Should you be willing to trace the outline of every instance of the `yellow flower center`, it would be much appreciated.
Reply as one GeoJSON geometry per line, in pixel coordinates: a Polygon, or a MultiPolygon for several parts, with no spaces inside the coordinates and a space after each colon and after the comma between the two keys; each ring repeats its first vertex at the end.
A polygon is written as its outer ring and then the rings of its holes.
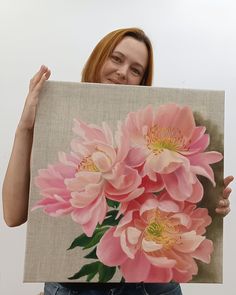
{"type": "Polygon", "coordinates": [[[78,171],[82,171],[95,172],[99,172],[99,170],[93,161],[91,157],[92,156],[90,156],[83,158],[83,159],[78,166],[78,171]]]}
{"type": "Polygon", "coordinates": [[[186,146],[185,141],[182,134],[180,129],[174,128],[170,128],[161,127],[157,125],[155,125],[149,129],[147,134],[146,137],[147,145],[150,150],[155,154],[159,154],[160,153],[165,149],[167,149],[173,151],[178,151],[186,149],[186,146]]]}
{"type": "Polygon", "coordinates": [[[165,249],[170,249],[179,239],[179,230],[178,225],[174,224],[168,217],[168,215],[157,210],[155,210],[153,218],[150,221],[144,232],[144,238],[148,241],[152,241],[163,245],[165,249]]]}

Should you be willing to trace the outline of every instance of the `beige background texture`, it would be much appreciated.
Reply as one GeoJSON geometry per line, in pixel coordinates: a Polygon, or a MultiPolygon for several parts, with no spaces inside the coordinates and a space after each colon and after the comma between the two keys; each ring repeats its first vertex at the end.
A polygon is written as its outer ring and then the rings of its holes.
{"type": "MultiPolygon", "coordinates": [[[[52,164],[58,161],[58,151],[70,152],[70,141],[74,136],[72,129],[74,118],[79,118],[88,123],[100,124],[104,120],[111,126],[115,127],[117,120],[123,120],[129,111],[135,111],[149,104],[156,107],[165,103],[174,102],[180,105],[189,105],[193,110],[197,125],[205,125],[211,137],[209,149],[223,152],[224,110],[224,91],[218,91],[149,87],[141,86],[109,85],[86,83],[76,83],[51,81],[46,83],[41,95],[35,126],[31,165],[31,176],[29,219],[27,230],[24,282],[44,282],[49,281],[66,282],[68,278],[78,271],[84,263],[89,261],[82,258],[85,254],[78,247],[70,251],[66,250],[77,235],[82,233],[81,227],[68,216],[54,218],[44,214],[42,210],[30,211],[34,203],[41,198],[38,190],[34,184],[34,179],[37,174],[38,169],[46,168],[48,164],[52,164]]],[[[222,182],[223,176],[223,161],[213,165],[217,184],[216,188],[212,187],[211,183],[203,178],[200,179],[204,184],[205,192],[203,200],[200,205],[208,208],[213,221],[207,231],[207,235],[214,243],[214,251],[210,265],[199,263],[199,272],[192,282],[205,282],[218,283],[222,282],[222,254],[223,246],[222,242],[223,230],[222,217],[216,215],[214,211],[218,198],[222,193],[223,186],[222,182]]],[[[117,272],[112,281],[119,281],[121,276],[117,272]]],[[[72,282],[84,281],[85,277],[72,282]]]]}

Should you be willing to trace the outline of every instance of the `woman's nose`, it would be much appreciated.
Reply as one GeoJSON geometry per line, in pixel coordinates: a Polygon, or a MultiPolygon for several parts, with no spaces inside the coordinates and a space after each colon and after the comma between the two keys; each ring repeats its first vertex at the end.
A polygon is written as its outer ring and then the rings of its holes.
{"type": "Polygon", "coordinates": [[[128,70],[128,66],[124,64],[122,65],[121,65],[118,67],[116,72],[118,76],[123,78],[124,80],[127,76],[128,70]]]}

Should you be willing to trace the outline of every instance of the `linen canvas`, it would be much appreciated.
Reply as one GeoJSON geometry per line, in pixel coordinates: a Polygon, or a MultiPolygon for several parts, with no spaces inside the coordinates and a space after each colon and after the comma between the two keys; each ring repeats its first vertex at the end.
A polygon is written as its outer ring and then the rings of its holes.
{"type": "Polygon", "coordinates": [[[167,282],[171,280],[182,282],[196,282],[222,283],[223,221],[222,217],[215,214],[216,204],[223,191],[223,163],[224,91],[159,88],[154,87],[61,82],[48,81],[41,94],[35,125],[31,162],[31,172],[30,195],[24,278],[24,282],[103,282],[167,282]]]}

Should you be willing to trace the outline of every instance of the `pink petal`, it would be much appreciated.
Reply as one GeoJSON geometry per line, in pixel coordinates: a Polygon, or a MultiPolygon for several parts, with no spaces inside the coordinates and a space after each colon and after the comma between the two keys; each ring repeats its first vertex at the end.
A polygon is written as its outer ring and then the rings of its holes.
{"type": "Polygon", "coordinates": [[[31,210],[33,211],[40,208],[43,208],[43,211],[47,214],[51,216],[57,217],[58,216],[69,214],[73,209],[71,206],[70,202],[64,200],[58,196],[55,195],[53,198],[46,198],[42,199],[35,204],[32,208],[31,210]]]}
{"type": "Polygon", "coordinates": [[[104,135],[106,139],[106,143],[107,143],[112,146],[114,145],[113,134],[111,129],[107,123],[106,122],[102,122],[102,127],[104,134],[104,135]]]}
{"type": "Polygon", "coordinates": [[[144,251],[148,253],[148,252],[152,252],[157,251],[163,248],[163,245],[159,244],[156,243],[156,242],[144,239],[142,241],[142,247],[144,251]]]}
{"type": "Polygon", "coordinates": [[[202,152],[207,148],[210,142],[210,139],[208,134],[204,134],[196,143],[192,144],[191,145],[189,150],[191,153],[202,152]]]}
{"type": "Polygon", "coordinates": [[[65,179],[65,183],[68,188],[72,191],[80,191],[84,189],[87,185],[92,183],[95,184],[99,184],[101,180],[101,176],[102,177],[100,172],[93,172],[85,171],[81,171],[77,173],[74,178],[70,179],[65,179]]]}
{"type": "Polygon", "coordinates": [[[136,248],[132,246],[134,245],[129,245],[127,238],[126,232],[124,231],[123,231],[120,236],[120,241],[121,247],[124,252],[127,256],[129,258],[134,259],[136,251],[136,248]]]}
{"type": "Polygon", "coordinates": [[[197,203],[201,201],[204,193],[203,188],[203,187],[200,181],[196,178],[196,182],[192,184],[192,190],[193,188],[191,197],[188,198],[188,202],[197,203]]]}
{"type": "Polygon", "coordinates": [[[107,206],[105,197],[100,197],[96,199],[96,200],[86,207],[77,209],[74,210],[71,214],[72,219],[83,226],[83,229],[87,236],[92,236],[93,233],[98,223],[102,223],[105,217],[107,210],[107,206]]]}
{"type": "MultiPolygon", "coordinates": [[[[171,197],[175,200],[180,201],[184,201],[188,199],[191,195],[191,190],[189,189],[187,194],[184,194],[182,190],[180,189],[178,180],[179,180],[178,176],[174,173],[170,174],[166,174],[168,175],[163,174],[162,177],[164,183],[167,191],[171,197]]],[[[189,182],[188,187],[192,188],[191,182],[190,184],[189,182]]]]}
{"type": "Polygon", "coordinates": [[[152,265],[157,266],[163,268],[171,268],[175,266],[176,262],[174,259],[169,259],[166,257],[159,257],[151,256],[146,254],[147,259],[149,260],[152,265]]]}
{"type": "Polygon", "coordinates": [[[73,166],[74,170],[75,171],[76,171],[79,163],[80,163],[81,159],[76,155],[72,153],[71,154],[67,154],[63,152],[59,152],[58,155],[58,157],[60,161],[64,166],[64,169],[66,169],[70,168],[70,170],[73,166]]]}
{"type": "Polygon", "coordinates": [[[151,266],[149,274],[146,280],[144,281],[147,283],[167,283],[171,281],[172,279],[172,269],[165,268],[161,268],[156,266],[151,266]]]}
{"type": "Polygon", "coordinates": [[[160,154],[156,155],[153,154],[148,157],[145,165],[149,165],[149,166],[154,172],[162,174],[166,174],[171,173],[181,166],[184,162],[185,161],[186,161],[184,157],[179,155],[178,153],[165,149],[160,154]]]}
{"type": "Polygon", "coordinates": [[[137,229],[134,227],[129,226],[126,231],[126,234],[128,242],[133,245],[137,244],[139,240],[140,234],[141,236],[141,231],[137,229]]]}
{"type": "Polygon", "coordinates": [[[191,220],[190,216],[186,215],[188,214],[180,213],[176,213],[178,214],[174,214],[171,216],[171,220],[173,218],[177,218],[179,220],[179,224],[180,224],[186,227],[187,228],[189,228],[191,224],[191,220]]]}
{"type": "Polygon", "coordinates": [[[127,131],[124,124],[121,124],[121,122],[118,122],[117,126],[117,130],[115,136],[116,141],[117,145],[117,154],[116,161],[119,162],[123,162],[125,159],[127,155],[130,148],[130,139],[127,131]]]}
{"type": "Polygon", "coordinates": [[[173,271],[173,280],[180,283],[185,283],[190,281],[191,279],[192,281],[192,276],[193,274],[187,270],[181,269],[182,270],[174,268],[172,271],[173,271]]]}
{"type": "Polygon", "coordinates": [[[75,118],[74,123],[73,131],[85,140],[91,141],[98,140],[104,142],[106,142],[106,138],[103,130],[99,127],[95,125],[91,124],[87,124],[83,122],[84,121],[78,119],[77,121],[75,118]]]}
{"type": "Polygon", "coordinates": [[[143,126],[145,125],[149,127],[151,127],[153,125],[153,121],[154,113],[153,106],[149,104],[143,109],[139,110],[136,114],[137,114],[136,119],[137,126],[139,130],[142,130],[143,126]]]}
{"type": "Polygon", "coordinates": [[[171,127],[177,130],[180,130],[183,137],[187,139],[191,137],[192,134],[195,127],[195,123],[194,119],[193,114],[190,108],[186,106],[184,107],[180,107],[175,104],[167,104],[159,107],[157,111],[157,119],[155,123],[162,127],[171,127]]]}
{"type": "Polygon", "coordinates": [[[142,179],[142,183],[141,186],[145,188],[145,192],[147,193],[158,192],[164,189],[164,184],[160,175],[157,174],[156,177],[156,181],[154,181],[150,180],[147,176],[142,179]]]}
{"type": "Polygon", "coordinates": [[[100,202],[99,208],[94,208],[93,212],[92,217],[87,223],[83,224],[82,225],[83,230],[88,237],[92,237],[94,231],[98,223],[101,224],[105,218],[107,210],[107,205],[105,199],[105,198],[101,200],[103,202],[100,202]]]}
{"type": "Polygon", "coordinates": [[[193,257],[204,262],[205,263],[210,263],[211,253],[212,255],[213,249],[213,244],[211,240],[207,239],[206,238],[192,254],[193,257]]]}
{"type": "Polygon", "coordinates": [[[139,251],[138,253],[137,251],[135,258],[133,259],[127,259],[120,267],[121,272],[127,283],[132,282],[141,282],[146,280],[150,271],[150,266],[151,268],[150,262],[149,262],[141,251],[139,251]]]}
{"type": "Polygon", "coordinates": [[[99,142],[94,142],[95,149],[94,153],[99,152],[99,151],[103,153],[106,157],[110,159],[110,164],[111,162],[110,167],[112,163],[112,165],[113,165],[116,159],[116,152],[113,146],[109,145],[105,143],[99,142]]]}
{"type": "Polygon", "coordinates": [[[102,152],[98,151],[98,152],[93,153],[92,158],[93,162],[100,172],[107,172],[112,168],[112,164],[111,160],[107,155],[102,152]]]}
{"type": "Polygon", "coordinates": [[[207,153],[203,153],[191,156],[189,158],[191,165],[191,169],[194,173],[205,176],[205,177],[209,178],[215,187],[214,174],[212,169],[209,165],[209,164],[215,163],[221,160],[223,155],[217,152],[205,152],[207,153]]]}
{"type": "Polygon", "coordinates": [[[205,237],[197,235],[195,231],[191,231],[191,232],[182,233],[180,242],[175,244],[174,247],[175,250],[185,253],[190,253],[196,250],[196,249],[201,243],[205,238],[205,237]]]}
{"type": "Polygon", "coordinates": [[[206,131],[206,127],[204,126],[196,126],[194,129],[193,133],[191,137],[191,147],[193,146],[201,140],[204,135],[205,131],[206,131]]]}
{"type": "Polygon", "coordinates": [[[71,202],[72,206],[79,208],[82,208],[88,205],[94,200],[103,194],[102,185],[103,184],[91,184],[86,186],[85,190],[77,193],[78,192],[72,192],[71,195],[72,197],[71,202]]]}
{"type": "Polygon", "coordinates": [[[104,264],[108,266],[118,266],[122,264],[126,261],[127,257],[126,255],[121,248],[120,243],[120,238],[114,237],[113,232],[114,234],[115,228],[116,227],[112,227],[104,234],[99,243],[97,247],[97,253],[96,251],[99,260],[104,264]]]}
{"type": "Polygon", "coordinates": [[[140,209],[140,215],[143,215],[144,212],[154,209],[156,209],[158,205],[158,201],[154,198],[150,199],[149,199],[143,203],[140,209]]]}
{"type": "MultiPolygon", "coordinates": [[[[176,260],[176,264],[174,268],[173,267],[173,271],[177,269],[180,270],[184,271],[185,274],[185,271],[188,275],[192,276],[193,274],[197,274],[198,270],[198,267],[195,261],[190,254],[182,253],[177,251],[169,250],[168,253],[168,257],[170,257],[172,259],[176,260]]],[[[175,279],[174,277],[173,279],[175,279]]]]}
{"type": "Polygon", "coordinates": [[[123,228],[124,228],[131,222],[133,217],[133,213],[132,211],[128,211],[120,221],[116,228],[115,233],[114,231],[114,236],[117,237],[119,237],[121,234],[123,230],[123,228]]]}
{"type": "Polygon", "coordinates": [[[145,147],[146,146],[141,146],[143,147],[134,147],[130,149],[126,158],[125,161],[126,162],[128,166],[135,167],[141,166],[145,161],[147,157],[150,153],[145,147]]]}

